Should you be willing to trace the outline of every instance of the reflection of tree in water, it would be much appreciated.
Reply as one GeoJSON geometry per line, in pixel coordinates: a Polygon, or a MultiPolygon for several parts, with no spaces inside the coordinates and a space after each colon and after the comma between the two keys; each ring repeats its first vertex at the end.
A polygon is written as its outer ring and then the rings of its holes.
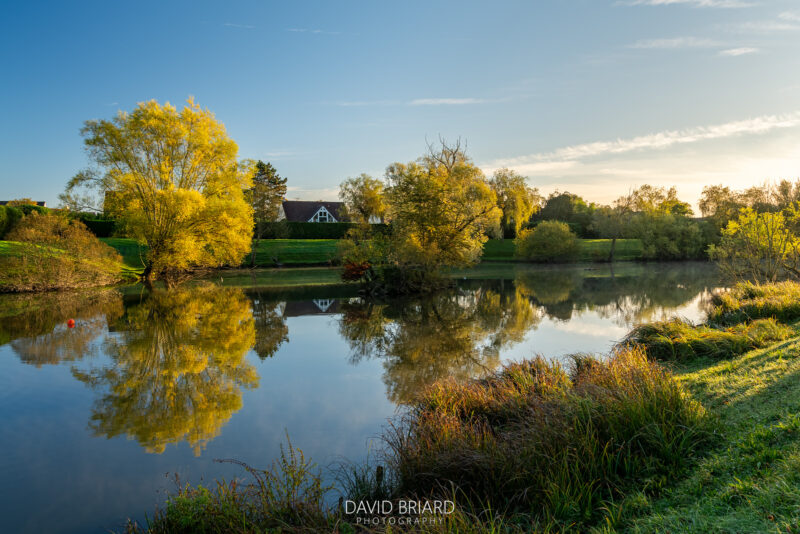
{"type": "Polygon", "coordinates": [[[106,393],[94,403],[90,424],[96,434],[112,437],[124,434],[135,439],[150,452],[162,453],[167,444],[186,440],[198,455],[207,442],[219,434],[221,427],[242,406],[241,389],[258,386],[258,374],[244,357],[255,341],[255,328],[250,302],[239,289],[204,286],[153,292],[140,304],[130,308],[118,327],[122,332],[120,338],[108,337],[104,347],[114,363],[106,367],[85,372],[72,370],[78,379],[106,393]]]}
{"type": "Polygon", "coordinates": [[[256,339],[253,349],[262,360],[273,356],[284,342],[288,341],[288,328],[279,307],[279,302],[269,299],[259,293],[251,294],[256,339]]]}
{"type": "Polygon", "coordinates": [[[454,290],[420,298],[378,303],[360,300],[343,305],[343,314],[339,322],[340,333],[350,344],[354,363],[366,358],[381,358],[384,362],[384,381],[387,385],[390,399],[397,403],[410,402],[421,388],[438,379],[449,376],[464,380],[497,368],[500,348],[521,341],[527,331],[535,327],[541,317],[527,299],[514,290],[504,293],[483,289],[470,290],[454,290]]]}
{"type": "Polygon", "coordinates": [[[576,313],[593,310],[601,317],[614,319],[616,324],[621,326],[661,319],[664,315],[668,316],[697,297],[710,299],[710,291],[719,285],[719,275],[716,269],[706,264],[673,264],[666,268],[659,266],[629,266],[616,276],[608,266],[582,270],[572,269],[560,271],[552,270],[519,270],[515,282],[522,292],[543,308],[547,316],[555,319],[568,320],[576,313]]]}
{"type": "Polygon", "coordinates": [[[11,295],[3,296],[0,302],[4,315],[0,320],[0,344],[11,342],[11,346],[22,362],[35,365],[55,364],[65,361],[74,361],[96,352],[97,344],[93,342],[105,334],[108,325],[123,315],[123,303],[121,294],[112,288],[77,292],[56,292],[41,294],[11,295]],[[75,319],[77,324],[75,329],[66,328],[67,319],[75,319]]]}

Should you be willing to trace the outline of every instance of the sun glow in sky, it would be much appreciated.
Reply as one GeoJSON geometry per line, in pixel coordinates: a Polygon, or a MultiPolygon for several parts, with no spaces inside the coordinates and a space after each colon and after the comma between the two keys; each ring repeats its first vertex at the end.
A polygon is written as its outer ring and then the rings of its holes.
{"type": "Polygon", "coordinates": [[[363,172],[381,176],[389,163],[416,159],[437,137],[466,140],[471,157],[488,172],[504,165],[516,169],[542,191],[567,190],[597,202],[609,202],[640,184],[676,185],[682,197],[695,205],[703,185],[725,183],[740,188],[770,180],[800,178],[800,4],[795,0],[554,0],[544,1],[274,2],[241,0],[236,2],[7,2],[0,20],[0,200],[29,196],[55,206],[66,181],[87,164],[79,132],[84,119],[108,118],[149,98],[179,105],[190,95],[217,115],[240,146],[240,156],[270,161],[288,180],[290,198],[335,200],[340,181],[363,172]]]}

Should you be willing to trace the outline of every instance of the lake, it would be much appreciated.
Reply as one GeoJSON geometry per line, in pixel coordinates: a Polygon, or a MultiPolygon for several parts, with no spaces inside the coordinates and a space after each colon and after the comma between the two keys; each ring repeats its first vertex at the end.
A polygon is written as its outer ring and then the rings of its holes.
{"type": "Polygon", "coordinates": [[[175,481],[213,485],[214,478],[246,478],[242,468],[213,460],[233,458],[261,468],[269,466],[287,437],[326,471],[345,459],[358,462],[379,450],[382,427],[422,388],[443,376],[467,379],[493,371],[505,362],[540,355],[560,359],[577,352],[605,353],[637,323],[675,316],[702,321],[713,290],[720,285],[717,269],[706,263],[533,266],[486,264],[454,274],[458,287],[431,297],[362,301],[352,285],[285,285],[335,279],[333,271],[234,272],[191,283],[171,291],[146,292],[141,286],[63,293],[0,296],[0,470],[3,474],[0,503],[4,532],[102,532],[123,527],[126,517],[145,518],[175,486],[175,481]]]}

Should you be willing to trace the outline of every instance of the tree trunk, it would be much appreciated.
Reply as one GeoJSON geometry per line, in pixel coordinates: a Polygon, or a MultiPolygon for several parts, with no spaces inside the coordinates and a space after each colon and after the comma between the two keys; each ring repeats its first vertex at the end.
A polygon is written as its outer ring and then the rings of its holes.
{"type": "Polygon", "coordinates": [[[259,242],[259,239],[254,239],[252,244],[251,259],[251,267],[255,269],[256,263],[256,248],[259,242]]]}
{"type": "Polygon", "coordinates": [[[617,238],[615,236],[613,239],[612,237],[612,242],[609,254],[608,261],[613,264],[614,259],[615,247],[617,238]]]}
{"type": "Polygon", "coordinates": [[[150,264],[149,262],[145,267],[145,268],[141,276],[142,281],[145,286],[148,290],[152,291],[153,287],[153,280],[154,276],[151,262],[150,264]]]}

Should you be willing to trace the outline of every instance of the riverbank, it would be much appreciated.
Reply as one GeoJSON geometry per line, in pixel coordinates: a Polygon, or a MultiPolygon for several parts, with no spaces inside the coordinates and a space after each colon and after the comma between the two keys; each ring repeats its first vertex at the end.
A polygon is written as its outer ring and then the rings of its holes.
{"type": "MultiPolygon", "coordinates": [[[[255,276],[256,284],[263,280],[276,286],[323,285],[342,284],[338,269],[316,270],[312,268],[332,267],[335,263],[338,241],[333,239],[315,240],[280,239],[259,241],[256,250],[256,268],[266,270],[247,274],[245,269],[220,271],[220,277],[240,280],[242,285],[250,285],[255,276]],[[275,270],[276,267],[287,267],[298,272],[291,274],[275,270]]],[[[107,285],[124,280],[133,281],[143,272],[145,248],[132,239],[124,238],[99,238],[102,242],[116,250],[121,256],[122,262],[105,263],[101,265],[59,252],[48,256],[74,267],[71,272],[79,272],[82,264],[92,276],[76,285],[64,282],[63,287],[88,287],[92,285],[107,285]]],[[[513,240],[489,240],[484,247],[483,264],[525,264],[514,258],[513,240]]],[[[591,262],[604,261],[608,258],[611,240],[581,240],[581,250],[579,262],[591,262]]],[[[24,290],[28,286],[20,285],[18,278],[43,278],[26,267],[30,272],[24,273],[18,269],[7,268],[0,276],[0,291],[6,292],[24,290]]],[[[641,243],[637,240],[617,240],[615,261],[630,261],[641,259],[641,243]]],[[[16,265],[18,259],[26,255],[24,248],[29,245],[7,241],[0,241],[0,261],[16,265]]]]}
{"type": "MultiPolygon", "coordinates": [[[[255,266],[268,268],[277,266],[296,267],[331,265],[335,263],[339,239],[315,239],[311,240],[291,239],[260,240],[256,247],[255,266]]],[[[143,268],[142,257],[144,250],[135,240],[124,238],[100,238],[103,242],[115,248],[122,256],[128,266],[143,268]]],[[[489,240],[485,243],[482,262],[512,262],[517,261],[514,256],[514,239],[489,240]]],[[[611,247],[611,239],[580,239],[580,247],[579,262],[588,262],[607,261],[611,247]]],[[[633,261],[642,259],[643,250],[641,241],[634,239],[619,239],[615,246],[615,261],[633,261]]],[[[245,266],[250,264],[251,259],[249,254],[244,261],[245,266]]]]}
{"type": "MultiPolygon", "coordinates": [[[[621,349],[607,361],[577,357],[568,371],[538,359],[509,366],[487,379],[467,384],[440,382],[421,395],[408,417],[399,421],[384,436],[390,448],[384,470],[356,469],[341,490],[350,499],[446,498],[442,490],[455,482],[460,490],[449,496],[459,504],[458,512],[434,527],[407,530],[443,532],[524,531],[534,526],[543,533],[570,530],[606,532],[797,532],[800,477],[800,327],[791,296],[800,294],[799,285],[785,284],[769,289],[746,287],[735,290],[727,300],[717,300],[713,324],[663,332],[677,351],[658,353],[669,360],[658,363],[641,358],[637,349],[621,349]],[[754,320],[777,316],[782,320],[753,337],[742,323],[723,327],[744,308],[754,320]],[[703,352],[709,344],[730,349],[703,352]],[[493,514],[479,515],[480,510],[491,507],[493,514]]],[[[233,521],[230,488],[224,485],[212,491],[191,487],[172,497],[164,511],[156,514],[151,532],[177,532],[174,521],[189,521],[212,530],[219,520],[233,521]]],[[[303,509],[314,513],[295,517],[272,501],[240,502],[254,526],[239,525],[240,531],[280,524],[288,531],[339,526],[340,531],[351,531],[358,517],[326,509],[318,498],[303,509]]],[[[294,463],[289,471],[269,472],[276,482],[306,468],[294,463]]],[[[654,347],[653,342],[641,337],[645,351],[654,347]]]]}

